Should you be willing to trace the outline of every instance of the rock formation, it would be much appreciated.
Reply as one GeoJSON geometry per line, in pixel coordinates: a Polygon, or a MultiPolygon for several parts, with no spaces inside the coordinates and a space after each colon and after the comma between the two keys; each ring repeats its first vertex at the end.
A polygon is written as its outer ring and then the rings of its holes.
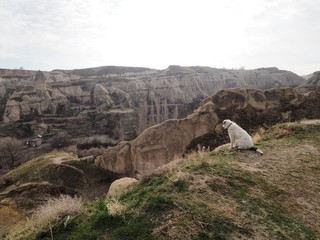
{"type": "Polygon", "coordinates": [[[308,78],[304,84],[300,85],[297,89],[301,92],[305,92],[317,90],[320,91],[320,71],[316,71],[318,72],[315,72],[308,78]]]}
{"type": "Polygon", "coordinates": [[[184,154],[188,149],[193,148],[198,144],[206,146],[215,147],[227,139],[227,133],[222,131],[221,124],[222,120],[228,118],[233,120],[250,132],[262,126],[271,125],[281,122],[300,120],[304,118],[320,118],[320,92],[310,92],[302,95],[292,88],[282,88],[280,89],[263,90],[249,89],[234,89],[222,90],[210,97],[202,101],[199,108],[191,115],[186,118],[178,120],[168,120],[158,125],[153,126],[145,130],[134,140],[130,142],[122,142],[115,147],[108,149],[103,155],[96,159],[96,164],[112,172],[131,175],[137,175],[145,173],[171,161],[177,156],[184,154]]]}
{"type": "Polygon", "coordinates": [[[53,114],[57,113],[59,105],[63,106],[68,105],[68,101],[67,97],[62,94],[56,89],[51,89],[46,87],[46,82],[44,74],[42,72],[38,71],[35,78],[35,85],[26,85],[20,90],[15,91],[10,97],[7,102],[6,107],[4,113],[4,122],[13,122],[25,118],[29,117],[31,115],[38,115],[42,113],[49,113],[53,114]]]}
{"type": "Polygon", "coordinates": [[[96,159],[95,164],[116,173],[132,175],[147,172],[165,164],[177,157],[181,157],[192,140],[203,135],[213,131],[218,122],[218,118],[214,111],[214,104],[211,102],[207,102],[194,113],[183,119],[172,119],[151,127],[145,130],[134,140],[130,142],[121,142],[116,147],[110,148],[101,156],[96,159]]]}
{"type": "Polygon", "coordinates": [[[109,197],[117,197],[126,192],[134,185],[137,184],[138,180],[134,178],[124,177],[123,177],[112,182],[109,188],[107,195],[109,197]]]}
{"type": "Polygon", "coordinates": [[[190,114],[200,101],[222,89],[240,87],[265,89],[283,87],[295,87],[304,82],[302,78],[293,73],[275,68],[266,68],[251,70],[236,70],[218,69],[206,67],[189,67],[171,66],[164,70],[158,70],[143,68],[117,67],[110,66],[96,68],[73,70],[56,70],[42,74],[31,71],[13,70],[0,70],[0,111],[5,122],[13,123],[18,120],[33,120],[33,116],[37,115],[37,121],[46,124],[53,129],[63,128],[75,137],[91,135],[107,135],[112,141],[131,140],[148,127],[172,118],[182,118],[190,114]]]}

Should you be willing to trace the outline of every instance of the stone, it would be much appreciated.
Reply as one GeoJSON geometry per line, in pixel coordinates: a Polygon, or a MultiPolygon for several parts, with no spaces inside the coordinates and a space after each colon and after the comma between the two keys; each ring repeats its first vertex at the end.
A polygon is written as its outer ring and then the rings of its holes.
{"type": "Polygon", "coordinates": [[[183,119],[172,119],[151,127],[143,131],[134,141],[122,142],[115,147],[107,149],[103,155],[98,157],[95,161],[95,164],[112,172],[122,174],[143,174],[148,172],[173,160],[175,157],[180,156],[185,152],[186,148],[194,138],[196,138],[213,131],[218,121],[217,116],[214,111],[214,105],[211,101],[205,104],[194,113],[183,119]]]}
{"type": "Polygon", "coordinates": [[[127,177],[123,177],[123,178],[118,179],[111,183],[107,195],[107,197],[116,197],[128,191],[132,186],[138,182],[138,180],[134,178],[127,177]]]}

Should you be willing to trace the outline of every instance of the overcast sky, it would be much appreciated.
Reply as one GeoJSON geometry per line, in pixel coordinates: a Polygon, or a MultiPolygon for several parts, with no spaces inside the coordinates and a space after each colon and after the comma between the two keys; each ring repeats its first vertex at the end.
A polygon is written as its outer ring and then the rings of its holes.
{"type": "Polygon", "coordinates": [[[249,69],[274,66],[280,69],[289,70],[301,75],[320,70],[320,0],[314,0],[0,0],[0,68],[20,68],[37,70],[70,69],[94,67],[111,65],[144,67],[164,69],[170,65],[236,68],[243,67],[249,69]]]}

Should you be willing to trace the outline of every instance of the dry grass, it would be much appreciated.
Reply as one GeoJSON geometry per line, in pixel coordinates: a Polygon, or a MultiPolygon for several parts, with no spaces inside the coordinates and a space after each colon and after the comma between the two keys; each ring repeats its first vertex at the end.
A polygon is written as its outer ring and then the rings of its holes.
{"type": "Polygon", "coordinates": [[[195,165],[209,163],[211,160],[212,162],[212,153],[209,151],[204,150],[200,150],[198,151],[194,151],[188,154],[186,157],[188,164],[193,164],[195,165]]]}
{"type": "Polygon", "coordinates": [[[116,216],[120,216],[124,213],[127,208],[127,207],[120,202],[119,201],[117,198],[108,198],[107,201],[106,205],[108,210],[108,212],[111,216],[116,217],[116,216]]]}
{"type": "Polygon", "coordinates": [[[81,197],[73,197],[66,195],[60,195],[59,197],[50,199],[44,204],[38,207],[34,212],[31,218],[25,223],[23,227],[17,225],[15,229],[12,229],[11,233],[4,238],[7,240],[16,240],[33,239],[35,234],[42,230],[51,229],[52,224],[57,220],[67,217],[64,222],[65,226],[67,225],[71,215],[79,214],[84,212],[85,210],[83,206],[84,203],[81,197]]]}
{"type": "Polygon", "coordinates": [[[263,135],[265,134],[266,130],[264,128],[260,128],[252,137],[253,141],[254,144],[258,144],[261,143],[263,135]]]}
{"type": "Polygon", "coordinates": [[[84,203],[81,197],[73,197],[66,195],[60,195],[60,197],[56,198],[52,198],[48,200],[45,204],[41,205],[38,209],[36,209],[31,219],[32,223],[37,227],[45,227],[51,222],[59,219],[69,215],[73,215],[84,212],[83,205],[84,203]]]}

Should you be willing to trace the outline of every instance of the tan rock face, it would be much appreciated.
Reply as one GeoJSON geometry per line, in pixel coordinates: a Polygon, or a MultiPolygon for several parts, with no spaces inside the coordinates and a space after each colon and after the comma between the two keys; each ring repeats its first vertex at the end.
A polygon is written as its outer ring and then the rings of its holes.
{"type": "Polygon", "coordinates": [[[96,84],[92,92],[93,103],[97,105],[105,104],[110,107],[114,106],[114,102],[110,96],[108,91],[105,87],[100,84],[96,84]]]}
{"type": "MultiPolygon", "coordinates": [[[[76,131],[70,130],[74,136],[81,137],[94,134],[107,136],[114,142],[133,139],[147,128],[173,118],[182,118],[190,114],[198,105],[200,101],[222,89],[239,87],[246,88],[257,88],[262,89],[284,87],[296,87],[305,81],[294,73],[273,68],[268,68],[249,70],[220,69],[204,67],[187,67],[171,66],[163,70],[158,70],[142,68],[108,67],[74,70],[56,70],[49,72],[38,73],[30,71],[20,71],[0,70],[0,113],[6,122],[11,122],[23,119],[27,116],[32,117],[34,112],[38,112],[45,119],[38,119],[48,125],[56,123],[68,130],[73,128],[74,122],[69,123],[67,118],[73,118],[79,125],[76,131]]],[[[242,104],[246,104],[246,99],[241,99],[242,95],[235,94],[234,99],[229,106],[236,106],[240,109],[242,104]]],[[[251,102],[254,108],[264,109],[263,98],[259,101],[251,102]]]]}
{"type": "Polygon", "coordinates": [[[319,92],[320,88],[320,71],[315,71],[306,81],[306,82],[297,88],[298,90],[299,91],[305,93],[309,91],[313,91],[318,90],[319,92]]]}
{"type": "Polygon", "coordinates": [[[200,105],[204,105],[208,102],[213,102],[216,106],[215,110],[219,118],[219,123],[214,132],[193,140],[191,144],[187,148],[188,150],[195,149],[198,144],[208,146],[212,149],[220,145],[229,141],[228,136],[225,130],[221,130],[220,123],[225,119],[231,119],[252,134],[261,127],[269,126],[281,122],[298,121],[302,119],[320,119],[320,92],[318,91],[309,92],[305,94],[301,94],[297,90],[290,88],[281,88],[279,89],[262,90],[252,89],[228,89],[219,91],[214,95],[204,100],[200,105]]]}
{"type": "Polygon", "coordinates": [[[130,189],[130,187],[131,187],[138,182],[138,180],[134,178],[126,177],[115,180],[112,184],[111,184],[107,194],[108,197],[115,197],[120,195],[123,193],[124,193],[130,189]]]}
{"type": "Polygon", "coordinates": [[[247,118],[251,120],[247,124],[257,125],[253,123],[289,121],[287,119],[283,119],[282,117],[284,113],[290,113],[291,117],[291,120],[299,120],[303,118],[315,118],[319,116],[320,111],[315,109],[314,106],[319,106],[320,100],[315,98],[319,96],[319,92],[315,92],[306,94],[300,94],[297,90],[290,88],[281,88],[279,89],[262,90],[252,89],[235,89],[221,90],[216,94],[204,100],[201,104],[206,104],[206,102],[211,101],[216,105],[219,117],[220,119],[225,118],[229,118],[242,123],[247,118]]]}
{"type": "Polygon", "coordinates": [[[5,122],[13,122],[32,114],[39,114],[48,113],[55,114],[58,109],[58,105],[68,105],[69,102],[66,96],[56,89],[51,89],[46,87],[44,75],[39,71],[36,76],[35,86],[27,86],[20,90],[15,91],[10,97],[6,105],[3,118],[5,122]]]}
{"type": "Polygon", "coordinates": [[[96,159],[96,164],[113,172],[124,174],[137,174],[150,171],[173,160],[175,157],[180,156],[185,152],[186,148],[192,140],[213,130],[218,121],[217,116],[214,111],[214,104],[207,102],[193,114],[183,119],[176,119],[168,120],[160,124],[151,127],[142,132],[136,139],[130,142],[122,142],[117,146],[109,149],[101,156],[96,159]]]}
{"type": "Polygon", "coordinates": [[[193,114],[183,119],[172,119],[146,129],[134,140],[130,142],[124,142],[113,148],[108,149],[104,154],[96,160],[96,164],[113,172],[124,174],[142,174],[155,169],[175,159],[175,157],[180,156],[188,150],[193,149],[199,144],[213,148],[227,141],[228,135],[221,127],[221,121],[227,118],[233,120],[249,132],[257,129],[266,124],[271,125],[276,123],[299,120],[305,118],[320,118],[320,92],[314,92],[303,95],[290,88],[284,89],[274,89],[265,91],[252,89],[237,89],[221,90],[216,94],[204,100],[193,114]]]}
{"type": "Polygon", "coordinates": [[[4,117],[3,115],[4,122],[13,122],[18,120],[22,118],[21,117],[36,113],[40,114],[44,112],[48,112],[55,113],[56,107],[58,103],[67,104],[67,98],[59,92],[55,90],[47,89],[46,84],[46,78],[44,74],[39,70],[36,74],[34,84],[25,86],[21,89],[14,92],[10,97],[7,102],[6,107],[4,111],[4,117]]]}

